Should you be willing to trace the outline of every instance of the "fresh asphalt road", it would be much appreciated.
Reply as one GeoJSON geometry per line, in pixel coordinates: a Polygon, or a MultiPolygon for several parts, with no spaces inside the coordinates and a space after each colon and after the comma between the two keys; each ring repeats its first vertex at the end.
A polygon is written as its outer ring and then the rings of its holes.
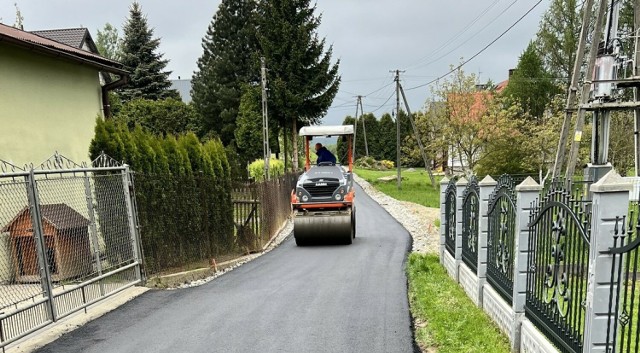
{"type": "Polygon", "coordinates": [[[357,237],[351,246],[334,246],[297,247],[292,236],[274,250],[204,285],[190,289],[150,291],[108,314],[66,335],[37,352],[91,353],[128,352],[294,352],[414,352],[404,266],[411,236],[387,213],[358,187],[357,200],[357,237]]]}

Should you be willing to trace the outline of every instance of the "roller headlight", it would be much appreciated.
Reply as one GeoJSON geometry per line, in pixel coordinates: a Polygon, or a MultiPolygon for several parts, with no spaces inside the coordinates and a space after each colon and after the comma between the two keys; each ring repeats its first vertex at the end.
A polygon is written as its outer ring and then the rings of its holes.
{"type": "Polygon", "coordinates": [[[335,198],[336,201],[340,201],[342,199],[342,195],[340,194],[336,194],[334,198],[335,198]]]}
{"type": "Polygon", "coordinates": [[[303,195],[302,197],[302,201],[305,202],[306,202],[310,199],[309,198],[307,195],[303,195]]]}

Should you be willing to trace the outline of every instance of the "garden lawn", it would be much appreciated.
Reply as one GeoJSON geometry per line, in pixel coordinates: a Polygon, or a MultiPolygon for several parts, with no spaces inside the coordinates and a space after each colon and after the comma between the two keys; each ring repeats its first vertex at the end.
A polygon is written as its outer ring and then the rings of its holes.
{"type": "Polygon", "coordinates": [[[428,207],[439,208],[440,198],[439,194],[440,190],[439,182],[443,178],[440,176],[435,176],[436,182],[436,188],[433,187],[430,181],[428,173],[424,170],[406,171],[402,170],[402,181],[400,190],[397,189],[397,184],[396,180],[385,182],[377,179],[385,176],[393,176],[397,174],[397,170],[379,171],[356,168],[355,173],[382,192],[396,199],[400,200],[413,202],[428,207]]]}
{"type": "Polygon", "coordinates": [[[446,271],[440,264],[437,255],[410,254],[407,268],[409,283],[409,296],[412,314],[416,322],[415,334],[417,342],[423,352],[454,353],[464,352],[507,353],[511,350],[508,339],[485,313],[471,302],[462,288],[449,277],[446,271]]]}

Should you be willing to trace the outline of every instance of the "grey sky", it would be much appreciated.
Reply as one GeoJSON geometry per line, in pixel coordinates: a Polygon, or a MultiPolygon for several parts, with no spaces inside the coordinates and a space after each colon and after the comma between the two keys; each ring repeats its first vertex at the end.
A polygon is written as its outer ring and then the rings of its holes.
{"type": "MultiPolygon", "coordinates": [[[[324,122],[329,124],[340,123],[346,115],[355,113],[355,94],[368,95],[363,100],[365,112],[374,111],[377,116],[394,108],[395,97],[384,104],[394,91],[393,85],[384,86],[392,82],[392,75],[388,70],[405,69],[401,77],[404,90],[427,82],[447,72],[450,64],[458,64],[461,58],[469,58],[499,35],[535,4],[535,0],[317,0],[318,14],[322,14],[322,22],[319,32],[334,49],[333,58],[341,60],[340,67],[342,82],[338,95],[324,122]]],[[[189,78],[196,68],[196,60],[201,54],[201,40],[221,0],[191,0],[175,1],[139,0],[150,25],[161,40],[160,50],[170,62],[167,68],[173,72],[170,78],[189,78]]],[[[15,13],[14,2],[17,2],[23,16],[25,30],[88,27],[95,40],[96,33],[107,21],[120,29],[128,14],[130,0],[95,1],[91,0],[0,0],[0,22],[10,25],[14,23],[15,13]]],[[[479,73],[481,81],[492,80],[496,83],[506,79],[509,68],[515,67],[519,56],[535,35],[542,13],[549,7],[550,0],[544,0],[532,12],[507,34],[483,53],[465,66],[465,71],[479,73]]],[[[429,86],[407,92],[412,111],[420,110],[430,94],[429,86]]]]}

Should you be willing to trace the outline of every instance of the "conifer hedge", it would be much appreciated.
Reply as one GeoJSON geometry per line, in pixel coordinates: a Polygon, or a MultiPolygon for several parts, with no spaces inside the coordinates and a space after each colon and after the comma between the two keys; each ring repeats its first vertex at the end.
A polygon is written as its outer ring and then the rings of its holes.
{"type": "MultiPolygon", "coordinates": [[[[98,119],[95,130],[95,135],[90,147],[90,155],[93,159],[103,152],[117,160],[126,162],[134,173],[136,198],[146,273],[153,274],[174,269],[187,269],[204,261],[238,251],[234,236],[233,207],[231,196],[231,169],[224,146],[219,140],[210,140],[202,143],[193,132],[178,136],[157,136],[137,126],[132,130],[124,124],[98,119]]],[[[97,211],[100,217],[100,204],[97,211]]]]}

